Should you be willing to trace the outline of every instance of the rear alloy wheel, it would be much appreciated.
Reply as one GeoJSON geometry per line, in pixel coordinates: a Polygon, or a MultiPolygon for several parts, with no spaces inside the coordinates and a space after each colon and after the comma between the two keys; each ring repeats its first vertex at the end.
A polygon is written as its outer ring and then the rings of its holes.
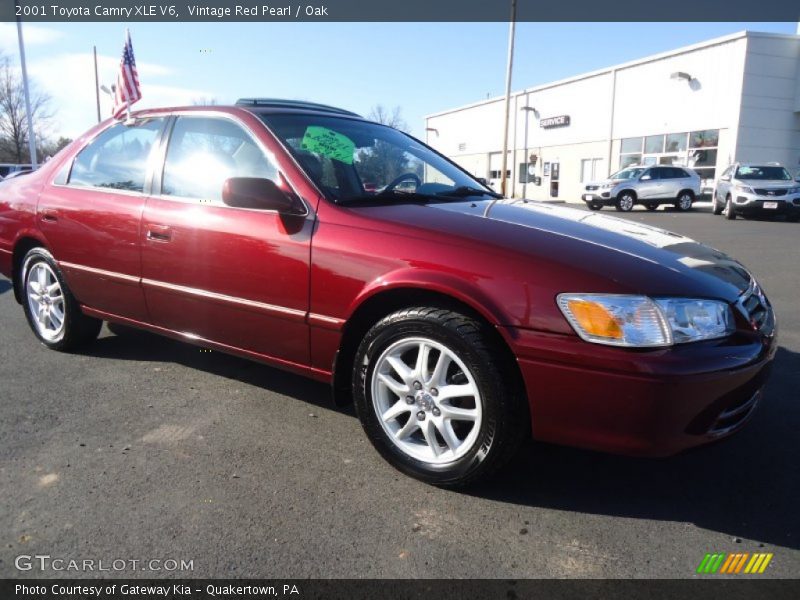
{"type": "Polygon", "coordinates": [[[365,336],[356,355],[353,385],[356,408],[366,434],[377,450],[395,467],[407,474],[432,484],[451,487],[466,485],[488,476],[505,463],[515,452],[528,429],[527,405],[513,371],[501,357],[503,353],[490,340],[487,326],[466,316],[443,308],[418,307],[399,311],[381,320],[365,336]]]}
{"type": "Polygon", "coordinates": [[[654,211],[658,209],[659,205],[658,203],[646,203],[645,205],[648,211],[654,211]]]}
{"type": "Polygon", "coordinates": [[[636,201],[634,194],[626,191],[621,193],[617,198],[616,207],[618,211],[627,212],[632,210],[636,201]]]}
{"type": "Polygon", "coordinates": [[[675,207],[679,210],[684,212],[691,210],[694,199],[694,195],[688,191],[682,191],[679,195],[675,203],[675,207]]]}
{"type": "Polygon", "coordinates": [[[42,343],[51,349],[60,350],[68,350],[96,338],[102,326],[102,321],[85,316],[69,290],[52,255],[45,248],[37,247],[30,250],[24,258],[21,273],[21,282],[23,294],[23,307],[30,327],[42,343]]]}
{"type": "Polygon", "coordinates": [[[732,196],[727,196],[725,207],[723,212],[727,220],[733,220],[737,217],[733,205],[732,196]]]}

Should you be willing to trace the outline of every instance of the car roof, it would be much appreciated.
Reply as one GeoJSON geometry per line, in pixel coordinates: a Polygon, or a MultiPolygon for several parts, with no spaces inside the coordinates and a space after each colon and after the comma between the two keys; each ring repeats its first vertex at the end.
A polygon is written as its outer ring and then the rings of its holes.
{"type": "Polygon", "coordinates": [[[239,106],[266,109],[279,109],[284,112],[290,111],[307,112],[305,111],[323,112],[341,114],[349,116],[360,117],[357,113],[340,108],[328,105],[304,101],[272,98],[239,98],[234,105],[239,106]]]}

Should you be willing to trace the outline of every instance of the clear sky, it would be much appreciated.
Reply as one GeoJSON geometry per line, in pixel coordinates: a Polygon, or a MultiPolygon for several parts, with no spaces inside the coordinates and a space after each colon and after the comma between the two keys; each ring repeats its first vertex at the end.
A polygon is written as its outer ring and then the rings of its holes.
{"type": "MultiPolygon", "coordinates": [[[[220,104],[233,102],[238,97],[254,96],[302,99],[337,105],[366,115],[374,105],[399,106],[413,133],[424,138],[424,115],[504,93],[508,27],[507,23],[201,23],[157,24],[129,23],[144,96],[136,107],[188,104],[194,99],[213,98],[220,104]]],[[[795,23],[519,23],[517,29],[513,89],[521,89],[747,29],[792,34],[797,31],[795,23]]],[[[126,24],[53,23],[24,25],[28,69],[34,83],[53,97],[54,119],[51,134],[75,137],[96,121],[91,45],[98,46],[101,82],[110,85],[115,79],[126,24]]],[[[0,50],[18,63],[16,29],[13,23],[0,23],[0,50]]],[[[103,117],[110,111],[110,101],[103,97],[103,117]]]]}

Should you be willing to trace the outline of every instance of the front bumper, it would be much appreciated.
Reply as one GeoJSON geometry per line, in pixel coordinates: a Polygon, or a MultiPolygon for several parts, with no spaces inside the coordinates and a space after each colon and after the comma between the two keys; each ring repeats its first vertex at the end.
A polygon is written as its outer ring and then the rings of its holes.
{"type": "Polygon", "coordinates": [[[508,329],[529,396],[533,437],[537,440],[629,455],[668,456],[690,447],[710,442],[734,433],[748,421],[759,403],[777,346],[775,333],[768,337],[760,334],[738,333],[725,340],[695,343],[654,350],[630,350],[590,344],[572,336],[548,335],[520,329],[508,329]]]}
{"type": "Polygon", "coordinates": [[[765,215],[769,214],[778,215],[800,215],[800,195],[785,196],[781,197],[765,196],[737,192],[736,196],[733,197],[733,206],[736,213],[744,215],[765,215]]]}
{"type": "Polygon", "coordinates": [[[587,190],[582,193],[581,199],[588,204],[591,203],[598,203],[604,205],[612,205],[616,200],[616,196],[612,194],[612,189],[606,188],[607,189],[587,190]]]}

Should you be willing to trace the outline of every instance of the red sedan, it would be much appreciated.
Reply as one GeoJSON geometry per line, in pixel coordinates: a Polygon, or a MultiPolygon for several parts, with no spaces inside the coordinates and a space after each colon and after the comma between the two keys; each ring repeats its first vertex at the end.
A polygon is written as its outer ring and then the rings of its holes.
{"type": "Polygon", "coordinates": [[[774,313],[758,283],[741,264],[713,249],[676,234],[603,215],[523,200],[502,199],[453,163],[410,136],[340,109],[307,103],[247,100],[236,106],[162,109],[137,112],[129,122],[106,121],[75,141],[35,173],[4,184],[0,190],[0,272],[9,277],[34,333],[47,348],[67,351],[96,338],[103,321],[124,323],[331,382],[336,402],[354,401],[367,436],[387,461],[408,474],[439,485],[464,485],[500,468],[526,437],[627,454],[665,455],[727,435],[745,424],[756,406],[777,346],[774,313]]]}

